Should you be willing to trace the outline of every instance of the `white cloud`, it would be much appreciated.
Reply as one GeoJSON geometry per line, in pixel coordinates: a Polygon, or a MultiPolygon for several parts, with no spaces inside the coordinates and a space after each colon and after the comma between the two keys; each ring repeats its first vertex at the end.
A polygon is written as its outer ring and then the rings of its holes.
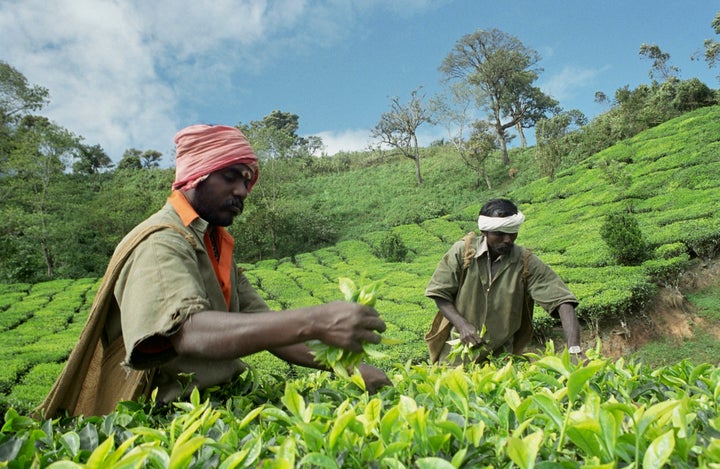
{"type": "Polygon", "coordinates": [[[99,143],[117,161],[125,149],[134,146],[156,149],[165,153],[172,143],[171,138],[176,126],[172,118],[175,105],[172,88],[157,78],[154,66],[154,59],[142,39],[136,12],[115,2],[102,2],[75,0],[48,2],[27,0],[20,2],[4,2],[0,8],[0,27],[3,31],[0,48],[6,52],[5,60],[25,75],[30,83],[42,86],[49,90],[51,103],[43,113],[62,126],[84,137],[89,144],[99,143]]]}
{"type": "MultiPolygon", "coordinates": [[[[111,0],[3,0],[0,4],[0,57],[24,74],[31,84],[49,89],[51,104],[41,112],[60,125],[84,137],[88,144],[99,143],[116,162],[127,148],[154,149],[165,153],[165,163],[171,163],[172,137],[179,127],[198,121],[193,110],[202,105],[206,90],[220,93],[238,86],[233,80],[233,74],[256,74],[267,63],[280,59],[282,53],[331,46],[335,41],[352,36],[358,17],[372,10],[382,9],[398,15],[398,8],[405,13],[437,7],[428,0],[405,0],[395,6],[381,0],[350,2],[343,0],[310,1],[300,0],[216,0],[212,1],[182,0],[129,0],[120,2],[111,0]]],[[[365,131],[348,131],[324,135],[328,149],[347,149],[367,146],[365,131]]]]}
{"type": "MultiPolygon", "coordinates": [[[[365,151],[377,143],[371,136],[371,129],[352,129],[354,130],[334,131],[324,131],[315,135],[322,139],[324,146],[324,153],[328,155],[334,155],[342,151],[350,152],[357,151],[365,151]]],[[[417,135],[419,146],[424,147],[429,146],[430,143],[447,137],[446,130],[440,127],[429,127],[425,126],[418,129],[417,135]]]]}
{"type": "Polygon", "coordinates": [[[324,153],[328,155],[333,155],[342,151],[350,152],[357,151],[366,151],[372,142],[371,133],[370,129],[354,129],[356,130],[333,131],[325,131],[315,134],[322,139],[324,146],[324,153]]]}
{"type": "Polygon", "coordinates": [[[575,97],[579,91],[588,86],[593,84],[595,79],[603,70],[566,66],[560,72],[550,76],[548,79],[544,80],[540,87],[546,93],[561,102],[575,97]]]}

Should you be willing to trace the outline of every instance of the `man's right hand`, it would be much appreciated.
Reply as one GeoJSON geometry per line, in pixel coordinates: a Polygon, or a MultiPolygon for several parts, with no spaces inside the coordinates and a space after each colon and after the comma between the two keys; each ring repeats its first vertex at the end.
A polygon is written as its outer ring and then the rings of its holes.
{"type": "Polygon", "coordinates": [[[328,304],[316,314],[315,325],[319,330],[318,338],[326,344],[356,352],[362,351],[362,344],[366,342],[377,344],[381,342],[381,337],[377,332],[385,332],[386,324],[380,317],[376,310],[368,306],[341,301],[336,301],[328,304]]]}
{"type": "Polygon", "coordinates": [[[462,343],[473,347],[481,345],[485,343],[484,339],[481,338],[475,326],[463,318],[456,327],[460,335],[460,339],[462,343]]]}

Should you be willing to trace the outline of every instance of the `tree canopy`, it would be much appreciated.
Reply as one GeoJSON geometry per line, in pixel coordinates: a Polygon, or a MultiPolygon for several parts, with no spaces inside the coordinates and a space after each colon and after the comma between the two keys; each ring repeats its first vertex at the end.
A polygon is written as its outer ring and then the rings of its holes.
{"type": "Polygon", "coordinates": [[[503,161],[506,165],[510,164],[507,148],[509,137],[508,130],[515,127],[520,130],[556,107],[556,102],[542,93],[538,88],[533,86],[541,70],[537,65],[540,59],[539,54],[534,50],[527,47],[516,37],[495,29],[489,30],[478,30],[461,38],[443,61],[439,69],[444,75],[444,80],[460,80],[479,90],[476,103],[478,108],[487,112],[489,121],[500,143],[503,161]]]}

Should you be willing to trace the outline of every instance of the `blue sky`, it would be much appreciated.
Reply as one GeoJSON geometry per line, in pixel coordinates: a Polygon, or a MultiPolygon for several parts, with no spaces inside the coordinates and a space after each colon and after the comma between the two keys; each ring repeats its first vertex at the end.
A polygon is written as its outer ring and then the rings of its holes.
{"type": "MultiPolygon", "coordinates": [[[[42,113],[85,139],[88,144],[100,144],[116,162],[126,148],[155,149],[166,155],[164,165],[172,165],[172,137],[179,128],[196,123],[233,124],[261,119],[275,109],[299,115],[301,135],[321,135],[328,153],[365,149],[371,141],[370,132],[395,95],[404,103],[418,86],[428,99],[440,91],[439,65],[460,38],[479,29],[495,28],[517,37],[523,44],[539,53],[543,70],[537,84],[567,109],[578,109],[591,118],[604,110],[594,100],[596,90],[612,96],[617,88],[649,82],[650,63],[638,56],[641,43],[656,44],[671,56],[670,63],[680,68],[681,79],[696,77],[717,89],[720,69],[709,69],[705,62],[690,60],[708,38],[720,40],[709,25],[720,8],[720,2],[705,0],[546,0],[499,1],[495,0],[280,0],[274,1],[242,0],[0,0],[0,58],[21,71],[31,83],[49,88],[52,102],[42,113]]],[[[422,145],[447,135],[443,126],[419,128],[422,145]]]]}

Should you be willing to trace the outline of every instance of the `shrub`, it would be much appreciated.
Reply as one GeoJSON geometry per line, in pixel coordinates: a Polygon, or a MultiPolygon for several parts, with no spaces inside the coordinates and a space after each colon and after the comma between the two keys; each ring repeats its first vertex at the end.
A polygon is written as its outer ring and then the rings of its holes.
{"type": "Polygon", "coordinates": [[[389,231],[383,238],[381,238],[378,244],[375,248],[375,254],[379,257],[384,259],[389,262],[401,262],[405,260],[408,253],[408,249],[398,234],[389,231]]]}
{"type": "Polygon", "coordinates": [[[648,258],[648,247],[644,239],[637,221],[630,213],[616,213],[607,215],[600,234],[607,245],[612,256],[619,265],[638,265],[648,258]]]}

